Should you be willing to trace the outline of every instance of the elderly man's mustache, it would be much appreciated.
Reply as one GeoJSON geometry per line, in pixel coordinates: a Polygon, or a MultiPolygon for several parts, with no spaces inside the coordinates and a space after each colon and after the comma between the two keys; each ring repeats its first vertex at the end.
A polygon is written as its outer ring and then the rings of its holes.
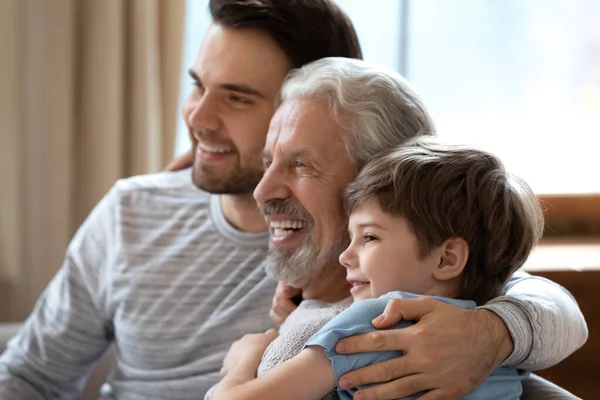
{"type": "Polygon", "coordinates": [[[313,220],[311,215],[307,212],[305,208],[298,203],[290,199],[274,199],[260,205],[260,212],[265,216],[277,214],[282,214],[291,216],[308,222],[309,226],[312,226],[313,220]]]}

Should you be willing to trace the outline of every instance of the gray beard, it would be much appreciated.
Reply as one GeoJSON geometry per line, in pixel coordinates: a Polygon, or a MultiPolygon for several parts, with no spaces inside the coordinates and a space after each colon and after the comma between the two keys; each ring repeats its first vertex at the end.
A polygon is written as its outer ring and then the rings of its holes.
{"type": "Polygon", "coordinates": [[[313,279],[317,279],[323,274],[326,267],[334,262],[337,263],[338,258],[343,249],[343,236],[337,235],[333,242],[325,245],[320,248],[312,242],[312,235],[309,234],[304,240],[302,246],[295,253],[290,253],[274,246],[270,245],[265,267],[267,273],[276,280],[284,282],[296,288],[304,288],[308,286],[313,279]]]}

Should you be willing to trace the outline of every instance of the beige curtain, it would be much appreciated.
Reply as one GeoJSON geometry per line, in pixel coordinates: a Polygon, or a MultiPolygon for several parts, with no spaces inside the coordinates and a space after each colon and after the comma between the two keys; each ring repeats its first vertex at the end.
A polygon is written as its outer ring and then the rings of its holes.
{"type": "Polygon", "coordinates": [[[61,265],[65,250],[74,232],[93,207],[118,178],[158,171],[171,159],[178,115],[177,106],[184,24],[185,0],[0,0],[0,320],[20,320],[29,313],[36,299],[61,265]]]}

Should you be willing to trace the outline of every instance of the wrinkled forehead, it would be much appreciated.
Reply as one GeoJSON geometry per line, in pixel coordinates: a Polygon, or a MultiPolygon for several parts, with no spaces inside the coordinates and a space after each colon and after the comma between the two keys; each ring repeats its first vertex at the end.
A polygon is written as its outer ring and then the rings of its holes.
{"type": "Polygon", "coordinates": [[[337,118],[331,111],[325,100],[314,98],[307,97],[286,101],[282,103],[271,120],[265,147],[265,153],[275,156],[279,153],[295,153],[301,150],[310,152],[315,158],[332,160],[339,157],[348,158],[343,137],[344,132],[337,118]]]}

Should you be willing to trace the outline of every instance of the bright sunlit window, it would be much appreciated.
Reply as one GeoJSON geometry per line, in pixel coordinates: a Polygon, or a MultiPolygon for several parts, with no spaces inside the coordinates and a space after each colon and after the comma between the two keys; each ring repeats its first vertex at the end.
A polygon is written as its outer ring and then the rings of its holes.
{"type": "MultiPolygon", "coordinates": [[[[337,0],[355,24],[364,53],[365,59],[383,64],[400,72],[410,81],[423,98],[433,117],[440,136],[452,142],[470,144],[493,152],[501,157],[510,171],[526,179],[538,194],[569,194],[600,193],[600,158],[598,154],[600,150],[600,0],[462,0],[458,2],[446,0],[379,0],[375,2],[360,0],[337,0]]],[[[210,22],[206,1],[188,0],[184,71],[192,64],[204,31],[210,22]]],[[[178,154],[189,148],[187,134],[181,123],[177,145],[178,154]]],[[[182,85],[182,99],[190,89],[190,80],[185,73],[182,85]]]]}
{"type": "MultiPolygon", "coordinates": [[[[188,71],[194,62],[198,52],[204,33],[212,22],[208,8],[208,0],[186,0],[186,12],[185,31],[182,66],[179,105],[178,110],[181,110],[185,99],[192,89],[192,81],[189,76],[188,71]]],[[[190,143],[186,126],[180,114],[178,120],[175,150],[175,154],[179,155],[184,153],[190,149],[190,143]]]]}

